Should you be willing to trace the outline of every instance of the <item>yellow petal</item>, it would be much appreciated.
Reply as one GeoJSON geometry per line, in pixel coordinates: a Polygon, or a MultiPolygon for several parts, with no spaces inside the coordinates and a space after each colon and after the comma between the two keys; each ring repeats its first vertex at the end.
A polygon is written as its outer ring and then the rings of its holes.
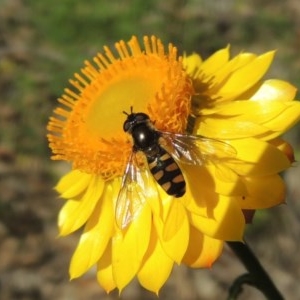
{"type": "MultiPolygon", "coordinates": [[[[217,70],[212,74],[210,75],[213,75],[214,87],[218,90],[231,75],[233,73],[237,70],[248,64],[252,61],[257,57],[255,54],[249,53],[242,53],[236,56],[225,64],[221,68],[217,70]]],[[[225,99],[221,99],[223,100],[227,100],[226,97],[225,99]]]]}
{"type": "MultiPolygon", "coordinates": [[[[197,199],[195,199],[191,191],[191,190],[195,191],[197,189],[195,188],[193,189],[187,188],[185,195],[182,197],[181,201],[185,207],[187,211],[190,211],[198,215],[205,216],[207,216],[207,211],[205,207],[201,205],[207,200],[204,196],[203,189],[199,188],[200,184],[198,182],[198,186],[197,191],[199,191],[199,194],[197,195],[201,195],[201,197],[197,197],[197,199]],[[201,204],[198,204],[198,200],[199,202],[201,204]]],[[[215,195],[216,195],[216,193],[212,194],[215,195]]],[[[207,195],[206,192],[205,195],[207,195]]]]}
{"type": "Polygon", "coordinates": [[[99,283],[104,289],[107,293],[108,293],[117,287],[115,281],[113,277],[112,264],[112,254],[111,256],[112,250],[111,243],[109,243],[105,251],[102,256],[98,262],[97,267],[97,279],[99,283]]]}
{"type": "Polygon", "coordinates": [[[182,262],[190,267],[195,268],[207,268],[211,267],[214,261],[221,255],[223,247],[224,242],[221,240],[214,239],[205,235],[191,225],[190,230],[190,235],[189,244],[186,252],[182,262]]]}
{"type": "Polygon", "coordinates": [[[84,173],[79,171],[80,170],[74,170],[72,171],[71,171],[61,178],[57,185],[56,185],[55,189],[61,194],[60,197],[68,199],[70,199],[75,197],[82,193],[87,187],[93,175],[84,173]]]}
{"type": "Polygon", "coordinates": [[[214,189],[216,193],[229,196],[236,195],[244,195],[246,192],[246,187],[240,176],[239,176],[234,172],[230,172],[230,176],[226,175],[224,177],[224,173],[227,171],[220,170],[221,168],[228,169],[226,166],[216,164],[216,165],[205,166],[209,172],[214,179],[214,183],[215,183],[214,189]],[[228,178],[231,177],[230,181],[228,178]]]}
{"type": "Polygon", "coordinates": [[[173,260],[179,264],[187,248],[189,236],[189,224],[187,216],[185,209],[178,199],[172,198],[171,202],[165,222],[158,218],[154,218],[155,226],[162,246],[167,255],[173,260]]]}
{"type": "Polygon", "coordinates": [[[61,236],[67,235],[81,227],[88,219],[92,213],[94,209],[102,194],[104,186],[104,180],[99,176],[93,176],[85,193],[80,201],[74,200],[68,200],[62,208],[59,214],[58,221],[59,228],[61,236]]]}
{"type": "Polygon", "coordinates": [[[142,286],[147,289],[158,294],[159,290],[169,277],[172,270],[173,265],[173,261],[165,252],[162,247],[156,233],[153,229],[151,233],[151,238],[148,249],[144,258],[144,261],[137,275],[139,281],[142,286]]]}
{"type": "Polygon", "coordinates": [[[177,234],[181,226],[187,222],[187,217],[185,209],[181,203],[180,201],[175,201],[179,199],[173,198],[171,198],[170,205],[169,209],[168,209],[166,218],[164,220],[163,232],[163,236],[164,240],[168,240],[172,238],[173,238],[173,236],[177,234]]]}
{"type": "Polygon", "coordinates": [[[202,117],[197,120],[198,134],[218,139],[231,139],[262,135],[271,130],[278,131],[284,127],[287,123],[289,124],[293,122],[296,117],[300,115],[298,109],[290,110],[289,107],[294,106],[294,102],[285,102],[277,100],[279,101],[238,101],[225,105],[221,106],[215,115],[205,116],[202,117]],[[270,126],[274,123],[279,124],[284,123],[280,127],[270,126]],[[282,120],[282,115],[291,119],[282,120]]]}
{"type": "Polygon", "coordinates": [[[201,58],[198,54],[194,53],[193,54],[188,56],[184,56],[183,61],[183,65],[187,74],[188,74],[193,77],[197,72],[199,68],[202,63],[202,59],[201,58]]]}
{"type": "Polygon", "coordinates": [[[229,59],[229,47],[227,47],[217,51],[202,63],[201,68],[202,73],[210,75],[214,75],[214,74],[216,71],[227,63],[229,59]]]}
{"type": "Polygon", "coordinates": [[[210,217],[204,217],[197,215],[191,213],[191,224],[204,234],[216,239],[227,240],[242,240],[245,224],[245,220],[242,212],[240,207],[238,203],[235,199],[225,196],[219,195],[219,201],[210,207],[207,208],[210,213],[210,217]]]}
{"type": "Polygon", "coordinates": [[[204,167],[195,166],[191,165],[185,165],[181,167],[183,169],[187,185],[186,193],[181,199],[181,201],[188,211],[189,210],[195,214],[203,216],[207,216],[207,206],[217,201],[217,195],[214,190],[214,179],[208,171],[208,169],[204,167]]]}
{"type": "MultiPolygon", "coordinates": [[[[295,96],[297,91],[296,87],[285,81],[276,79],[271,79],[263,82],[258,89],[250,98],[250,100],[255,101],[289,101],[293,100],[295,96]]],[[[248,97],[244,99],[249,99],[248,97]]],[[[268,105],[272,105],[271,103],[268,105]]]]}
{"type": "Polygon", "coordinates": [[[256,123],[262,123],[271,120],[277,116],[285,110],[288,106],[288,104],[282,101],[275,101],[271,102],[261,101],[247,101],[235,101],[226,105],[223,105],[218,111],[218,116],[225,119],[230,117],[230,120],[247,120],[252,121],[256,123]]]}
{"type": "Polygon", "coordinates": [[[104,192],[94,211],[88,221],[82,234],[78,245],[72,257],[70,265],[70,276],[72,279],[80,276],[96,263],[103,254],[112,235],[115,220],[113,207],[111,199],[113,198],[112,186],[108,186],[104,192]]]}
{"type": "Polygon", "coordinates": [[[118,230],[113,238],[112,249],[113,270],[114,278],[117,286],[120,291],[125,287],[136,274],[139,269],[148,246],[150,237],[151,227],[151,211],[149,205],[145,204],[142,208],[138,217],[130,223],[129,227],[123,232],[118,230]]]}
{"type": "Polygon", "coordinates": [[[294,101],[286,103],[286,108],[275,118],[268,120],[267,120],[262,124],[266,127],[273,131],[277,131],[279,136],[285,132],[297,123],[300,119],[300,102],[294,101]]]}
{"type": "Polygon", "coordinates": [[[280,172],[290,167],[290,162],[286,155],[279,150],[274,146],[266,142],[251,138],[247,139],[233,140],[229,141],[229,142],[237,151],[236,161],[228,162],[224,163],[229,167],[232,168],[235,172],[241,175],[248,176],[257,175],[259,176],[275,174],[280,172]]]}
{"type": "Polygon", "coordinates": [[[265,74],[269,67],[273,59],[275,52],[271,51],[259,56],[254,60],[253,60],[248,64],[239,69],[234,72],[223,86],[218,92],[218,95],[228,100],[233,99],[250,88],[261,79],[261,77],[265,74]]]}
{"type": "Polygon", "coordinates": [[[294,150],[292,146],[287,142],[280,138],[277,138],[273,139],[268,141],[268,142],[273,145],[278,149],[284,153],[292,164],[293,163],[295,162],[294,150]]]}
{"type": "Polygon", "coordinates": [[[148,187],[147,188],[147,205],[148,203],[151,209],[152,213],[152,214],[160,217],[162,212],[161,213],[162,207],[162,198],[166,196],[166,192],[162,189],[160,185],[157,184],[154,180],[153,176],[150,176],[150,183],[148,187]]]}
{"type": "Polygon", "coordinates": [[[244,181],[248,191],[248,195],[243,199],[239,197],[239,202],[242,209],[262,209],[271,207],[279,204],[283,202],[285,197],[286,188],[283,179],[278,175],[269,175],[271,176],[249,177],[244,177],[243,180],[244,181]]]}
{"type": "Polygon", "coordinates": [[[231,139],[246,138],[254,136],[262,135],[269,131],[266,127],[256,123],[254,118],[250,120],[236,119],[232,119],[218,116],[213,114],[214,115],[204,116],[196,120],[196,125],[198,129],[196,134],[203,136],[215,139],[231,139]]]}
{"type": "Polygon", "coordinates": [[[218,200],[218,194],[229,195],[246,195],[246,188],[244,183],[238,175],[232,171],[230,172],[235,174],[234,178],[230,181],[227,180],[229,176],[221,177],[225,172],[220,172],[221,164],[217,164],[215,165],[208,165],[204,167],[192,166],[184,166],[184,173],[186,178],[187,186],[186,194],[181,199],[187,210],[191,211],[192,213],[206,217],[208,216],[207,211],[207,207],[215,204],[218,200]]]}

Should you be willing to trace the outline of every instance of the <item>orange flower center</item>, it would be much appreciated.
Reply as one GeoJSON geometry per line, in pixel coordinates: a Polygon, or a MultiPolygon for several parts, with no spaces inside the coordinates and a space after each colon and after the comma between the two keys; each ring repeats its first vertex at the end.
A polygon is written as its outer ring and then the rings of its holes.
{"type": "Polygon", "coordinates": [[[190,101],[193,90],[191,83],[182,66],[182,57],[177,58],[177,49],[170,44],[166,54],[164,47],[159,39],[144,37],[144,52],[134,36],[127,45],[122,40],[115,45],[119,57],[115,56],[108,47],[104,47],[105,55],[99,53],[94,59],[94,64],[85,61],[86,66],[81,70],[81,74],[75,74],[75,80],[69,80],[78,91],[66,89],[64,95],[58,100],[62,105],[54,110],[55,116],[51,117],[48,126],[49,133],[48,138],[54,154],[53,159],[70,160],[75,168],[88,173],[98,174],[107,179],[122,175],[127,161],[132,150],[132,142],[129,136],[123,132],[123,124],[126,117],[122,111],[130,112],[132,106],[134,112],[146,112],[159,130],[175,132],[184,132],[187,125],[187,120],[190,110],[190,101]]]}

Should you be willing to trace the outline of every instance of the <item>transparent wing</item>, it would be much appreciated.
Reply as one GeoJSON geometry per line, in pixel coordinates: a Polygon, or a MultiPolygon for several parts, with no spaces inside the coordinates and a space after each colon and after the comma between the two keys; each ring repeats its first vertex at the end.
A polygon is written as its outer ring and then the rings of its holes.
{"type": "Polygon", "coordinates": [[[142,208],[146,201],[146,197],[144,193],[147,190],[148,180],[147,181],[148,175],[145,171],[143,175],[137,164],[135,156],[135,152],[132,152],[127,164],[122,180],[121,186],[116,203],[115,214],[117,226],[121,229],[126,228],[129,224],[132,221],[138,216],[142,208]]]}
{"type": "Polygon", "coordinates": [[[229,144],[225,142],[221,141],[215,139],[205,138],[201,136],[184,134],[178,134],[166,132],[160,132],[163,139],[162,144],[166,149],[174,158],[183,163],[191,165],[202,165],[208,163],[217,163],[223,160],[230,158],[234,158],[236,155],[236,150],[229,144]]]}

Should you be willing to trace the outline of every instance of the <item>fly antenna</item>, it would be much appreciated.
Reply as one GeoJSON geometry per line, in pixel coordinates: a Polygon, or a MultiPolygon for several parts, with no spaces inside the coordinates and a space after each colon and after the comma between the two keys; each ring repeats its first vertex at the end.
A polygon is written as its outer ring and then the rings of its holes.
{"type": "Polygon", "coordinates": [[[124,111],[123,110],[123,114],[127,115],[128,116],[131,114],[133,113],[133,106],[130,106],[130,114],[128,112],[124,111]]]}

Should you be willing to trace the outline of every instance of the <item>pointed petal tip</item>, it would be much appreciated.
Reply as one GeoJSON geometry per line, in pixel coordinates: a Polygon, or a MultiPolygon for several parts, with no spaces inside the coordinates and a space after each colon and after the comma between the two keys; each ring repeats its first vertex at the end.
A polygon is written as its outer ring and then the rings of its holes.
{"type": "Polygon", "coordinates": [[[79,275],[75,275],[74,272],[73,273],[70,267],[69,268],[69,281],[72,281],[79,277],[81,276],[79,275]]]}

